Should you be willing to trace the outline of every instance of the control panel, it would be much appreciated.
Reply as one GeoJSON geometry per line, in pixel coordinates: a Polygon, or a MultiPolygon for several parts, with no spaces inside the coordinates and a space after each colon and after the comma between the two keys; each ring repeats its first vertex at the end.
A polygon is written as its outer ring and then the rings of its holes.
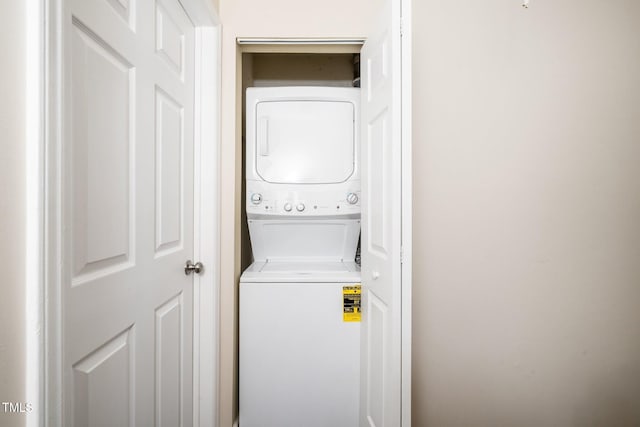
{"type": "Polygon", "coordinates": [[[272,185],[267,188],[259,183],[252,183],[247,185],[246,202],[246,208],[247,214],[294,216],[318,216],[359,214],[361,210],[361,204],[359,182],[352,182],[349,188],[336,188],[331,190],[310,188],[291,191],[291,187],[282,190],[274,189],[272,185]]]}

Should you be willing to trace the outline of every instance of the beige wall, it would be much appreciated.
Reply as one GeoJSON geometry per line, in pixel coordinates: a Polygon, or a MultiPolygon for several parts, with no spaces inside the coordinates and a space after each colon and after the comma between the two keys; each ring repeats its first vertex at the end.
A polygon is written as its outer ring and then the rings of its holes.
{"type": "Polygon", "coordinates": [[[413,1],[414,156],[413,409],[413,426],[640,426],[640,24],[640,3],[633,0],[571,0],[551,1],[531,0],[530,9],[522,9],[518,0],[413,1]]]}
{"type": "MultiPolygon", "coordinates": [[[[24,296],[25,200],[24,196],[25,182],[24,86],[25,61],[24,52],[25,39],[24,35],[25,9],[23,2],[5,1],[0,5],[0,49],[3,59],[0,69],[0,92],[2,99],[0,106],[0,324],[0,402],[24,402],[25,396],[24,382],[25,372],[24,357],[25,353],[24,326],[25,307],[24,296]]],[[[25,416],[20,414],[6,414],[0,405],[0,426],[24,426],[25,416]]]]}
{"type": "Polygon", "coordinates": [[[220,427],[230,427],[235,417],[237,384],[236,350],[237,318],[237,282],[240,272],[240,202],[241,146],[237,144],[238,130],[236,122],[240,105],[236,105],[236,93],[241,82],[237,75],[239,55],[236,48],[236,37],[366,37],[369,16],[365,13],[370,9],[370,0],[354,0],[346,2],[339,0],[311,1],[287,0],[220,0],[219,10],[223,28],[222,91],[221,206],[221,254],[221,302],[220,405],[220,427]]]}

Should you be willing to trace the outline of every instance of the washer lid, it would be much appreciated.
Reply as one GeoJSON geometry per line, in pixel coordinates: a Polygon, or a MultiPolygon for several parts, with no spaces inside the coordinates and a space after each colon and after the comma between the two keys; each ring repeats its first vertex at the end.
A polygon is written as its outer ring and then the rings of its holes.
{"type": "Polygon", "coordinates": [[[360,283],[361,278],[360,273],[360,267],[354,262],[311,262],[301,261],[299,262],[255,262],[248,267],[241,276],[241,282],[246,283],[272,283],[276,282],[291,283],[360,283]]]}
{"type": "Polygon", "coordinates": [[[255,161],[257,174],[266,182],[286,184],[318,184],[339,183],[348,180],[355,170],[355,109],[353,103],[345,101],[307,100],[276,100],[258,102],[255,111],[255,161]]]}

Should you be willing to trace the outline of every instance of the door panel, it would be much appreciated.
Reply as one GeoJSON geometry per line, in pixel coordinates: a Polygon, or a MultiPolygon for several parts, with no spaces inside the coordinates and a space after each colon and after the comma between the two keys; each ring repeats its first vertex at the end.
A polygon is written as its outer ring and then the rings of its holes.
{"type": "Polygon", "coordinates": [[[156,223],[156,255],[160,257],[163,253],[181,248],[183,230],[182,211],[182,200],[184,196],[182,189],[182,156],[184,144],[183,135],[183,123],[184,107],[158,87],[156,87],[155,99],[156,105],[155,111],[156,129],[155,139],[156,161],[156,209],[155,213],[156,223]]]}
{"type": "Polygon", "coordinates": [[[385,358],[384,352],[387,344],[386,341],[385,324],[387,320],[387,305],[376,296],[373,292],[368,292],[366,310],[368,311],[367,318],[369,326],[366,331],[368,344],[367,355],[367,369],[366,382],[367,386],[366,399],[366,415],[370,425],[377,426],[387,425],[384,423],[385,401],[385,358]]]}
{"type": "Polygon", "coordinates": [[[119,16],[127,22],[130,22],[131,18],[131,2],[133,2],[136,0],[106,0],[113,8],[119,16]]]}
{"type": "Polygon", "coordinates": [[[391,207],[388,202],[391,196],[392,184],[392,177],[388,175],[389,170],[388,163],[390,156],[390,143],[387,131],[389,127],[388,109],[384,109],[367,124],[366,135],[368,139],[369,147],[367,151],[367,158],[368,166],[366,178],[370,184],[370,188],[376,189],[368,195],[367,205],[369,218],[367,225],[368,239],[368,250],[381,259],[388,259],[389,251],[389,215],[391,207]]]}
{"type": "Polygon", "coordinates": [[[164,58],[169,66],[182,78],[183,67],[184,37],[184,33],[178,24],[175,23],[175,20],[162,4],[156,2],[156,30],[155,34],[156,40],[156,50],[159,55],[164,58]]]}
{"type": "Polygon", "coordinates": [[[175,344],[182,342],[182,325],[183,295],[178,295],[156,310],[155,319],[156,340],[155,347],[156,373],[156,388],[155,392],[156,400],[156,426],[175,426],[180,425],[181,397],[180,391],[184,373],[180,362],[184,357],[181,347],[175,344]]]}
{"type": "Polygon", "coordinates": [[[130,119],[134,109],[132,93],[134,89],[131,64],[108,44],[79,21],[72,21],[71,81],[71,107],[74,120],[69,148],[73,155],[70,188],[75,200],[70,215],[73,239],[73,284],[78,285],[98,276],[107,274],[131,266],[131,257],[133,214],[130,203],[133,188],[129,174],[132,159],[131,152],[132,147],[130,119]]]}
{"type": "Polygon", "coordinates": [[[131,346],[133,336],[131,328],[114,338],[85,358],[80,361],[73,366],[74,378],[74,394],[75,410],[74,419],[76,425],[89,426],[132,425],[134,412],[132,364],[135,355],[131,346]]]}
{"type": "Polygon", "coordinates": [[[184,275],[183,266],[187,259],[193,259],[193,176],[194,28],[177,0],[68,0],[63,2],[63,132],[62,149],[63,345],[63,422],[64,426],[192,425],[192,276],[184,275]]]}
{"type": "Polygon", "coordinates": [[[401,205],[400,36],[400,0],[385,0],[374,33],[365,43],[361,52],[362,76],[362,178],[363,201],[362,222],[362,295],[363,301],[360,427],[393,427],[401,425],[401,205]]]}

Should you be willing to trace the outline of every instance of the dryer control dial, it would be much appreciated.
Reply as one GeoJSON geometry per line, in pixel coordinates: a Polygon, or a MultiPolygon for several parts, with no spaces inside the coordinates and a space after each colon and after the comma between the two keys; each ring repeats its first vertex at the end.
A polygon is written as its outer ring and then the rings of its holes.
{"type": "Polygon", "coordinates": [[[292,210],[292,206],[291,203],[285,203],[284,205],[284,209],[286,212],[290,212],[292,210]]]}
{"type": "Polygon", "coordinates": [[[347,202],[350,204],[356,204],[358,201],[358,195],[355,193],[349,193],[346,198],[347,202]]]}
{"type": "Polygon", "coordinates": [[[251,196],[251,202],[256,205],[261,203],[262,199],[262,198],[261,194],[257,193],[253,193],[251,196]]]}
{"type": "Polygon", "coordinates": [[[297,211],[301,212],[305,210],[305,205],[303,203],[299,203],[296,207],[297,211]]]}

